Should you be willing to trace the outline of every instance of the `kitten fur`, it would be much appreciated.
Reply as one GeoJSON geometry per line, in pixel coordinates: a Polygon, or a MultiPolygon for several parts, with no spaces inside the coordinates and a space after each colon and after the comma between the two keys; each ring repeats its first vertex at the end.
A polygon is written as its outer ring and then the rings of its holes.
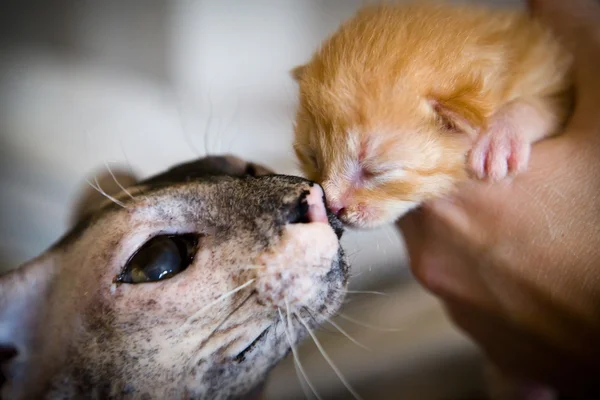
{"type": "Polygon", "coordinates": [[[295,123],[294,148],[304,175],[324,186],[328,204],[346,225],[361,228],[371,228],[392,222],[423,202],[446,194],[470,176],[495,181],[523,171],[527,166],[531,143],[556,134],[569,115],[571,103],[571,57],[547,28],[522,11],[438,2],[413,2],[408,4],[388,3],[368,6],[360,10],[325,41],[307,64],[297,67],[291,72],[299,87],[300,96],[295,123]]]}

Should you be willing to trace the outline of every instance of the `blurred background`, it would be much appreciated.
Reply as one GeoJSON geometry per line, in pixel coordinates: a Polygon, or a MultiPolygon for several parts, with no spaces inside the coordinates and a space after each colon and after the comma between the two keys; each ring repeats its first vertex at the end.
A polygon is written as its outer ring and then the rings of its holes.
{"type": "MultiPolygon", "coordinates": [[[[0,271],[11,269],[42,252],[67,229],[71,208],[86,180],[109,166],[127,166],[143,177],[204,154],[230,153],[265,164],[281,173],[298,174],[292,150],[292,125],[297,93],[289,69],[306,61],[322,40],[366,1],[350,0],[211,0],[68,0],[40,1],[2,1],[0,16],[0,271]]],[[[466,337],[451,326],[436,300],[417,286],[410,275],[400,235],[392,226],[369,232],[349,232],[343,240],[353,264],[352,290],[376,290],[385,294],[352,293],[337,324],[371,350],[360,348],[329,325],[318,332],[325,349],[352,386],[366,399],[481,399],[483,381],[480,356],[466,337]]],[[[312,342],[306,341],[299,354],[310,379],[322,399],[343,399],[352,397],[312,342]]],[[[267,387],[266,399],[305,398],[290,359],[286,359],[272,374],[267,387]]],[[[494,1],[501,6],[521,6],[522,1],[494,1]]]]}

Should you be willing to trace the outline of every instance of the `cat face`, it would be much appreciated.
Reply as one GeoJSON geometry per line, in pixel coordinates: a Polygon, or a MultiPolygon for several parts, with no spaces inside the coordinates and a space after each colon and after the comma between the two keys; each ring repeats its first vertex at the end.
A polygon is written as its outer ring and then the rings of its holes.
{"type": "Polygon", "coordinates": [[[134,398],[241,398],[263,382],[268,371],[289,352],[291,343],[300,341],[308,332],[329,317],[341,306],[348,271],[339,242],[342,226],[331,213],[328,220],[316,219],[315,208],[325,212],[321,187],[301,178],[274,175],[258,176],[261,168],[244,163],[234,167],[222,157],[184,165],[127,189],[114,197],[121,205],[110,203],[93,209],[84,220],[44,255],[0,280],[1,348],[15,350],[13,355],[2,360],[6,378],[2,394],[13,399],[46,394],[47,398],[124,396],[134,398]]]}

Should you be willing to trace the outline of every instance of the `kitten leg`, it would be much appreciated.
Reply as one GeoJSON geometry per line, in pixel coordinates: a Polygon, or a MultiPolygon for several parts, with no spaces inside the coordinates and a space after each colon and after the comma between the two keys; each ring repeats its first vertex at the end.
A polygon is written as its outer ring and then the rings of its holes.
{"type": "Polygon", "coordinates": [[[484,180],[498,181],[510,175],[515,175],[527,169],[532,143],[551,135],[556,131],[560,122],[559,113],[551,111],[552,101],[539,101],[535,102],[519,100],[508,104],[503,107],[492,117],[487,130],[480,134],[476,140],[468,156],[468,169],[478,178],[484,180]]]}

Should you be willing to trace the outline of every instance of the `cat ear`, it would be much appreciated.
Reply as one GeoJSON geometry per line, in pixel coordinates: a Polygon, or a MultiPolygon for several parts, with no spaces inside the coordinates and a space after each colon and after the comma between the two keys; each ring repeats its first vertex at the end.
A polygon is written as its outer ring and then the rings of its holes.
{"type": "Polygon", "coordinates": [[[300,81],[303,75],[306,68],[306,66],[304,65],[300,65],[298,66],[297,66],[290,71],[290,74],[295,81],[298,82],[300,81]]]}
{"type": "Polygon", "coordinates": [[[486,122],[486,107],[480,101],[465,94],[461,95],[448,97],[430,97],[430,103],[441,121],[448,130],[466,134],[474,139],[485,126],[486,122]]]}
{"type": "Polygon", "coordinates": [[[0,276],[0,398],[25,398],[21,395],[26,391],[34,390],[33,386],[39,383],[40,374],[36,374],[36,367],[44,364],[43,355],[38,347],[40,343],[55,343],[55,339],[52,335],[52,329],[45,330],[41,325],[49,313],[47,302],[51,285],[54,264],[50,256],[43,256],[24,265],[18,269],[0,276]]]}
{"type": "Polygon", "coordinates": [[[90,214],[95,211],[108,200],[105,194],[109,196],[115,197],[125,189],[134,185],[137,183],[137,177],[132,173],[127,171],[115,169],[106,169],[103,173],[88,180],[91,184],[87,184],[78,195],[71,218],[71,222],[73,226],[90,214]]]}

